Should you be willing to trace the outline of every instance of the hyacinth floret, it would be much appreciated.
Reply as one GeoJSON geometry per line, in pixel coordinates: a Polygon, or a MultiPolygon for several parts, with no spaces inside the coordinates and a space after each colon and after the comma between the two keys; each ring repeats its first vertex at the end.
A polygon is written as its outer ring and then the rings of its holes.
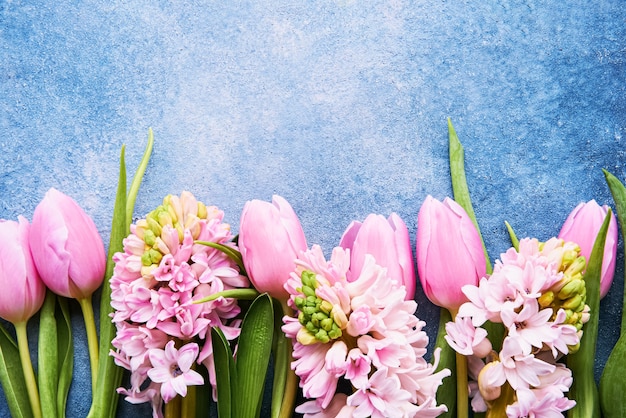
{"type": "Polygon", "coordinates": [[[584,277],[586,262],[577,244],[556,238],[541,243],[536,239],[525,238],[519,241],[519,249],[511,248],[496,261],[492,275],[481,279],[478,286],[464,286],[463,291],[469,300],[460,307],[456,320],[446,325],[448,343],[459,353],[470,356],[469,369],[473,410],[477,412],[489,410],[506,411],[507,416],[541,416],[545,413],[560,413],[573,407],[575,403],[564,396],[572,384],[571,371],[556,360],[579,349],[583,326],[589,319],[589,308],[586,304],[586,291],[584,277]],[[488,321],[504,324],[505,334],[500,352],[489,349],[488,336],[483,326],[488,321]]]}
{"type": "Polygon", "coordinates": [[[423,359],[429,339],[422,329],[425,324],[414,315],[417,305],[413,300],[405,301],[406,292],[403,285],[387,276],[387,270],[378,265],[371,255],[366,256],[361,271],[349,281],[346,275],[350,268],[350,250],[339,247],[334,249],[330,260],[326,260],[319,246],[313,246],[296,261],[297,267],[284,287],[290,294],[289,304],[296,312],[296,316],[285,316],[283,330],[293,341],[294,350],[292,367],[299,377],[304,396],[310,399],[295,410],[307,417],[323,417],[344,414],[357,417],[435,417],[446,411],[445,405],[437,405],[435,395],[443,379],[451,373],[447,369],[434,373],[437,364],[431,365],[423,359]],[[350,389],[343,390],[341,382],[349,382],[350,389]]]}
{"type": "Polygon", "coordinates": [[[236,263],[223,252],[198,242],[212,242],[237,250],[229,225],[223,222],[223,212],[214,206],[206,206],[187,191],[179,196],[168,195],[157,208],[131,225],[131,234],[123,240],[124,251],[114,255],[115,269],[110,282],[111,290],[112,317],[118,332],[112,343],[115,349],[111,353],[117,364],[131,371],[131,387],[117,389],[132,403],[152,402],[154,416],[161,416],[161,406],[176,394],[187,393],[181,382],[192,385],[205,383],[191,370],[184,372],[195,377],[188,379],[167,379],[155,371],[163,368],[163,364],[154,364],[153,360],[160,358],[166,351],[173,360],[175,353],[184,353],[184,364],[203,364],[208,370],[210,383],[215,391],[215,376],[209,328],[218,326],[229,341],[239,336],[239,307],[235,299],[221,297],[209,302],[196,304],[195,301],[225,290],[249,287],[248,279],[240,271],[236,263]],[[159,375],[159,381],[150,378],[159,375]]]}

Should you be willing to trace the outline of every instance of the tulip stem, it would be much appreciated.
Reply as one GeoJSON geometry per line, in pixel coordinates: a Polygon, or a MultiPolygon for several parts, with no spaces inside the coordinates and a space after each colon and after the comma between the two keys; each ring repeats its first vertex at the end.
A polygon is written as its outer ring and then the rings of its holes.
{"type": "MultiPolygon", "coordinates": [[[[456,361],[457,397],[457,418],[467,418],[468,416],[469,405],[468,400],[469,396],[468,381],[468,372],[467,357],[455,351],[456,361]]],[[[455,319],[459,309],[450,310],[452,320],[455,319]]]]}
{"type": "Polygon", "coordinates": [[[91,296],[78,300],[82,310],[85,324],[90,360],[92,388],[92,393],[95,393],[98,370],[99,352],[99,346],[91,297],[91,296]]]}
{"type": "Polygon", "coordinates": [[[35,376],[30,356],[27,334],[27,321],[24,321],[14,324],[16,331],[19,353],[29,399],[31,406],[34,418],[42,418],[42,413],[38,390],[35,376]]]}
{"type": "MultiPolygon", "coordinates": [[[[282,333],[281,327],[277,326],[280,334],[276,336],[281,341],[277,343],[282,345],[281,350],[277,350],[280,354],[281,358],[276,359],[277,363],[280,362],[280,366],[276,366],[275,370],[284,373],[284,389],[281,404],[278,415],[279,418],[288,418],[292,417],[298,385],[298,378],[294,370],[291,369],[293,346],[291,339],[282,333]]],[[[280,302],[283,315],[287,315],[293,311],[287,304],[286,300],[281,299],[280,302]]],[[[282,316],[280,322],[282,324],[282,316]]]]}

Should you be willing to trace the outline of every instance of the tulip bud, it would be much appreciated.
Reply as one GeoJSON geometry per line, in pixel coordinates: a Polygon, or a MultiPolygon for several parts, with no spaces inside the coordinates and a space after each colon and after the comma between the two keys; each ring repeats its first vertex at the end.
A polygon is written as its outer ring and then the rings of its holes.
{"type": "Polygon", "coordinates": [[[0,317],[14,324],[26,321],[40,309],[44,301],[46,288],[39,275],[32,258],[29,246],[29,231],[30,225],[26,219],[20,216],[17,221],[0,221],[0,287],[4,290],[0,291],[0,317]]]}
{"type": "Polygon", "coordinates": [[[388,277],[396,280],[406,288],[406,300],[413,300],[415,291],[415,274],[409,233],[405,223],[397,214],[392,213],[387,220],[381,215],[370,214],[363,223],[354,220],[348,227],[341,238],[339,246],[350,250],[350,269],[347,274],[348,281],[355,281],[361,273],[366,254],[372,255],[379,266],[386,268],[388,277]]]}
{"type": "MultiPolygon", "coordinates": [[[[580,246],[580,253],[588,261],[597,235],[606,215],[608,212],[608,206],[599,206],[594,199],[586,203],[580,203],[570,214],[564,223],[558,237],[565,240],[574,242],[580,246]]],[[[612,283],[615,271],[617,246],[618,240],[618,229],[615,217],[612,212],[605,243],[600,286],[600,297],[603,298],[608,292],[612,283]]]]}
{"type": "Polygon", "coordinates": [[[307,247],[304,231],[296,214],[288,202],[282,197],[274,195],[271,203],[258,200],[253,200],[246,203],[243,209],[240,224],[238,245],[249,277],[255,288],[260,292],[266,292],[278,299],[285,300],[290,296],[283,286],[296,267],[294,262],[302,251],[306,251],[307,247]]]}
{"type": "Polygon", "coordinates": [[[486,274],[486,265],[485,256],[480,236],[472,221],[463,208],[450,198],[446,198],[443,203],[428,195],[418,213],[417,244],[417,260],[418,274],[424,291],[429,300],[440,307],[444,307],[451,311],[456,311],[467,299],[461,289],[465,285],[477,285],[480,278],[486,274]]]}
{"type": "Polygon", "coordinates": [[[102,240],[93,221],[73,199],[55,189],[51,188],[36,208],[30,230],[30,243],[32,255],[42,280],[54,293],[68,298],[83,299],[90,297],[103,281],[106,261],[104,247],[102,240]]]}

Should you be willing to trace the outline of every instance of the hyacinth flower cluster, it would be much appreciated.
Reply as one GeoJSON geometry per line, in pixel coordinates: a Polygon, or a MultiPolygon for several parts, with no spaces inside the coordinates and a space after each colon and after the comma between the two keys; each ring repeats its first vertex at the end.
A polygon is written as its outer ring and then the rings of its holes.
{"type": "Polygon", "coordinates": [[[116,350],[111,352],[117,364],[131,372],[130,387],[117,389],[132,403],[150,402],[153,407],[153,416],[160,416],[163,402],[167,403],[179,395],[185,397],[188,386],[205,384],[204,379],[194,368],[194,364],[202,364],[207,368],[211,385],[215,389],[215,378],[210,329],[218,326],[229,341],[239,336],[239,320],[235,318],[241,311],[235,299],[220,297],[210,302],[197,304],[193,302],[221,291],[249,287],[249,281],[240,271],[236,263],[215,246],[223,245],[236,250],[229,224],[222,222],[224,213],[215,206],[206,206],[188,192],[183,192],[180,197],[171,195],[165,197],[161,205],[131,226],[131,233],[124,241],[124,252],[114,254],[115,268],[111,281],[111,303],[114,309],[113,320],[117,328],[116,338],[111,342],[116,350]]]}
{"type": "Polygon", "coordinates": [[[332,417],[336,416],[371,417],[434,417],[446,411],[445,405],[436,405],[435,394],[444,377],[449,376],[449,369],[434,373],[436,366],[428,363],[423,358],[429,338],[422,329],[425,324],[414,315],[417,306],[415,301],[406,299],[406,291],[400,279],[389,278],[386,269],[377,264],[373,256],[365,255],[359,270],[351,269],[350,250],[337,246],[327,262],[320,246],[314,246],[299,257],[296,268],[285,285],[290,295],[289,303],[298,313],[294,316],[285,316],[283,330],[293,341],[293,368],[298,376],[304,396],[311,399],[295,409],[306,417],[332,417]],[[350,390],[342,391],[341,386],[349,386],[350,390]],[[351,280],[346,279],[350,271],[351,280]]]}
{"type": "Polygon", "coordinates": [[[478,286],[470,285],[463,286],[463,291],[469,301],[460,306],[456,320],[446,325],[446,340],[459,353],[468,357],[472,405],[474,412],[490,411],[498,416],[518,417],[527,416],[558,416],[576,404],[565,396],[572,383],[572,372],[556,360],[579,349],[583,325],[589,318],[589,308],[586,304],[586,292],[583,274],[586,264],[577,244],[556,238],[541,243],[536,239],[524,238],[519,243],[519,249],[511,248],[497,260],[492,274],[481,279],[478,286]],[[502,324],[505,331],[501,349],[497,352],[493,349],[484,326],[488,321],[502,324]]]}

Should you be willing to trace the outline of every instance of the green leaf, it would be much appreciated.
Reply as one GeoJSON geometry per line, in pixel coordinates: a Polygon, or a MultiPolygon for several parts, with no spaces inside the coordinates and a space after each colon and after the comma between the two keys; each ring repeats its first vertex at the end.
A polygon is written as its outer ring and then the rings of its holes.
{"type": "Polygon", "coordinates": [[[586,288],[586,303],[590,309],[590,319],[584,326],[579,350],[567,356],[567,365],[573,373],[573,383],[569,392],[569,397],[576,401],[576,405],[568,413],[568,418],[587,418],[600,417],[599,393],[594,378],[594,365],[598,328],[600,301],[600,282],[606,237],[611,215],[610,209],[596,238],[584,276],[586,288]]]}
{"type": "MultiPolygon", "coordinates": [[[[149,128],[148,135],[148,142],[144,151],[142,158],[133,178],[128,194],[126,204],[126,224],[130,227],[134,210],[136,198],[152,152],[154,141],[153,132],[151,128],[149,128]]],[[[124,180],[124,192],[126,192],[126,183],[124,180]]]]}
{"type": "Polygon", "coordinates": [[[606,363],[600,381],[599,388],[600,404],[603,418],[621,418],[626,417],[626,400],[624,396],[626,393],[626,380],[624,377],[626,362],[626,334],[622,334],[613,349],[606,363]]]}
{"type": "Polygon", "coordinates": [[[237,389],[236,383],[237,379],[233,356],[230,346],[221,329],[214,327],[211,331],[212,345],[213,351],[217,390],[217,406],[219,418],[236,418],[233,414],[233,393],[236,393],[237,389]]]}
{"type": "Polygon", "coordinates": [[[129,232],[129,224],[126,215],[127,200],[126,187],[125,146],[121,147],[118,185],[112,223],[105,277],[102,288],[100,308],[100,336],[99,351],[105,355],[99,356],[98,379],[99,384],[94,392],[94,396],[88,418],[113,418],[117,407],[118,395],[115,390],[121,385],[122,370],[108,354],[112,347],[111,342],[116,334],[116,328],[109,315],[114,311],[111,305],[111,289],[109,285],[109,281],[113,273],[115,264],[112,259],[114,253],[123,251],[123,240],[129,232]]]}
{"type": "Polygon", "coordinates": [[[263,389],[269,363],[273,339],[274,319],[274,312],[271,298],[266,294],[262,294],[253,301],[244,318],[238,342],[236,365],[237,375],[237,390],[234,396],[234,409],[236,418],[254,418],[259,416],[263,393],[263,389]]]}
{"type": "MultiPolygon", "coordinates": [[[[438,389],[436,395],[437,405],[447,405],[448,411],[439,416],[445,418],[452,418],[457,416],[456,367],[456,351],[450,347],[444,337],[446,335],[445,324],[452,321],[451,313],[445,308],[441,308],[440,313],[439,326],[435,344],[435,348],[441,348],[439,362],[435,372],[448,368],[451,372],[451,376],[444,378],[442,385],[438,389]]],[[[434,362],[434,357],[431,361],[434,362]]]]}
{"type": "Polygon", "coordinates": [[[505,224],[511,240],[512,246],[516,249],[514,250],[519,250],[519,241],[513,229],[510,224],[506,221],[505,220],[505,224]]]}
{"type": "Polygon", "coordinates": [[[57,404],[58,417],[65,417],[66,403],[72,381],[74,354],[72,339],[72,332],[69,308],[67,299],[58,297],[58,307],[55,312],[56,318],[58,337],[58,373],[59,379],[58,383],[57,404]]]}
{"type": "Polygon", "coordinates": [[[241,274],[246,274],[245,266],[244,265],[242,256],[240,252],[233,248],[222,244],[208,241],[195,241],[196,244],[204,245],[209,247],[214,248],[222,252],[227,255],[230,259],[236,263],[240,270],[241,274]]]}
{"type": "Polygon", "coordinates": [[[454,199],[466,212],[474,224],[480,236],[485,255],[487,275],[492,272],[492,267],[490,261],[473,208],[467,183],[466,178],[464,160],[464,149],[460,142],[450,119],[448,117],[449,143],[449,150],[450,170],[454,199]]]}
{"type": "Polygon", "coordinates": [[[94,392],[94,397],[88,418],[115,418],[119,396],[116,391],[121,383],[123,369],[115,364],[113,357],[108,355],[109,351],[113,348],[111,342],[116,334],[116,327],[111,321],[110,315],[113,311],[111,304],[111,289],[108,282],[112,276],[115,265],[112,258],[115,253],[123,251],[123,239],[128,235],[134,209],[136,197],[144,174],[151,155],[154,140],[152,130],[148,130],[148,141],[141,162],[133,178],[130,190],[127,195],[127,184],[125,160],[125,145],[121,148],[118,185],[112,223],[105,279],[102,289],[100,308],[100,337],[99,352],[107,354],[99,356],[98,379],[99,384],[94,392]]]}
{"type": "MultiPolygon", "coordinates": [[[[622,236],[622,241],[626,243],[626,188],[623,183],[619,181],[616,177],[604,169],[603,171],[606,181],[612,194],[616,209],[616,213],[618,221],[619,222],[622,236]]],[[[626,292],[624,292],[623,299],[623,305],[621,327],[621,335],[626,335],[626,292]]]]}
{"type": "Polygon", "coordinates": [[[13,418],[27,418],[32,417],[32,411],[29,400],[17,345],[4,328],[0,325],[0,381],[10,411],[13,418]]]}
{"type": "MultiPolygon", "coordinates": [[[[621,418],[626,416],[626,399],[623,397],[626,392],[626,379],[624,379],[624,370],[626,370],[626,311],[622,310],[621,334],[606,363],[600,380],[599,389],[600,402],[602,413],[604,418],[621,418]]],[[[603,170],[607,183],[612,194],[616,209],[617,218],[621,227],[622,241],[626,243],[626,187],[613,175],[607,171],[603,170]]],[[[624,292],[623,306],[626,307],[626,292],[624,292]]]]}
{"type": "MultiPolygon", "coordinates": [[[[39,393],[41,404],[50,406],[57,404],[57,390],[59,378],[58,355],[58,341],[57,324],[55,316],[56,302],[56,295],[49,290],[47,290],[43,305],[39,313],[38,367],[38,379],[39,393]]],[[[58,412],[57,408],[50,407],[46,407],[42,409],[43,418],[53,418],[57,417],[58,412]]]]}

